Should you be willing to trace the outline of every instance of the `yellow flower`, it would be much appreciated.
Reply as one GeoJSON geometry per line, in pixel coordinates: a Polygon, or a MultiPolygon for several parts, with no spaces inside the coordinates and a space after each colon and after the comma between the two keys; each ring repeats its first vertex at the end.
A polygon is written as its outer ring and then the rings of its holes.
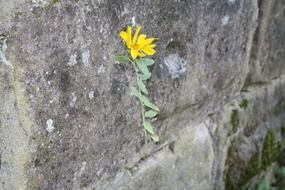
{"type": "Polygon", "coordinates": [[[140,34],[139,36],[140,29],[141,31],[141,26],[137,26],[136,30],[132,38],[132,27],[130,26],[129,25],[126,31],[121,31],[120,34],[121,38],[125,41],[127,47],[130,49],[131,55],[132,58],[135,59],[138,57],[143,57],[147,55],[154,55],[156,51],[153,49],[157,46],[153,43],[155,39],[156,38],[146,38],[148,37],[144,34],[140,34]]]}

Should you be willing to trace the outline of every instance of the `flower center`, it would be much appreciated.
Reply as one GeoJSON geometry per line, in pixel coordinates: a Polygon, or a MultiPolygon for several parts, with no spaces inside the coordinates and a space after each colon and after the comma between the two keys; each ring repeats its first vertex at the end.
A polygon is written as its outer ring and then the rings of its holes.
{"type": "Polygon", "coordinates": [[[133,44],[132,46],[131,44],[131,48],[135,50],[139,50],[140,48],[141,47],[137,44],[133,44]]]}

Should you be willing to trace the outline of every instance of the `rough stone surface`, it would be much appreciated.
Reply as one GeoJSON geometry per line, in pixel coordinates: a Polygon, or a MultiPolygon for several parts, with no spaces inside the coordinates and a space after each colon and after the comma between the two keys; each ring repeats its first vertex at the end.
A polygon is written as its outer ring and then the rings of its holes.
{"type": "Polygon", "coordinates": [[[285,34],[284,36],[285,30],[284,20],[285,16],[285,2],[282,0],[275,0],[269,1],[259,0],[259,14],[258,25],[257,30],[254,37],[254,44],[251,52],[250,71],[247,83],[266,82],[279,77],[280,75],[285,73],[285,34]]]}
{"type": "Polygon", "coordinates": [[[250,170],[249,165],[253,163],[253,156],[259,155],[255,160],[260,167],[265,166],[258,157],[262,157],[265,137],[268,132],[274,133],[277,142],[281,143],[284,138],[282,131],[284,128],[285,114],[284,110],[285,88],[285,74],[278,79],[271,81],[270,84],[257,87],[253,86],[248,87],[241,95],[228,105],[223,108],[225,109],[210,117],[212,118],[209,127],[213,132],[215,141],[217,145],[217,173],[215,181],[216,185],[216,189],[229,189],[240,189],[240,187],[250,182],[251,178],[262,172],[256,169],[250,170]],[[249,178],[244,177],[252,172],[256,172],[249,178]]]}
{"type": "Polygon", "coordinates": [[[117,174],[117,175],[112,183],[106,183],[102,185],[95,186],[95,189],[118,189],[123,190],[130,189],[147,189],[151,190],[158,189],[186,189],[193,188],[202,190],[211,188],[211,180],[212,168],[214,157],[211,138],[205,124],[201,124],[192,129],[185,135],[180,137],[178,141],[170,147],[166,147],[153,156],[139,163],[139,165],[117,174]]]}
{"type": "Polygon", "coordinates": [[[19,103],[16,98],[17,94],[20,96],[15,90],[15,83],[13,74],[14,68],[7,60],[5,56],[6,45],[5,41],[1,40],[0,43],[0,95],[1,99],[0,104],[0,147],[0,183],[0,189],[20,189],[24,187],[26,183],[27,178],[25,169],[25,165],[28,160],[28,132],[23,125],[27,124],[25,121],[21,120],[20,112],[21,112],[19,103]]]}
{"type": "MultiPolygon", "coordinates": [[[[284,2],[280,0],[269,1],[257,0],[220,0],[216,1],[204,0],[177,0],[167,3],[162,0],[155,1],[103,0],[18,0],[0,1],[0,99],[0,177],[1,189],[185,189],[230,189],[240,185],[253,155],[258,154],[262,157],[265,138],[269,131],[273,131],[276,141],[282,143],[281,127],[285,122],[284,40],[285,32],[284,2]],[[124,47],[118,33],[130,24],[141,24],[146,34],[157,37],[157,54],[153,57],[156,62],[152,70],[152,79],[147,83],[151,97],[162,111],[153,124],[161,139],[159,143],[144,144],[144,134],[141,124],[139,103],[130,94],[130,87],[135,84],[135,74],[130,65],[119,65],[114,63],[113,56],[124,51],[124,47]]],[[[261,172],[257,172],[244,181],[249,184],[261,172]]]]}

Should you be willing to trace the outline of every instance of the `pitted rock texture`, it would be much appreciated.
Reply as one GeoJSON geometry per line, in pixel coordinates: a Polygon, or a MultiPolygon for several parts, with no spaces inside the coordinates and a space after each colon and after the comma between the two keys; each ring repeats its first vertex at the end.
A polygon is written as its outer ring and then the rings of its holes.
{"type": "Polygon", "coordinates": [[[257,30],[254,36],[254,45],[251,52],[251,60],[249,65],[251,69],[249,74],[247,83],[267,82],[285,73],[284,67],[285,53],[285,38],[284,34],[285,30],[284,20],[285,14],[285,2],[281,0],[277,0],[269,1],[259,0],[259,14],[258,25],[257,30]]]}
{"type": "MultiPolygon", "coordinates": [[[[225,180],[228,169],[228,147],[233,138],[245,139],[249,142],[254,141],[246,135],[257,136],[256,142],[260,146],[269,128],[277,129],[284,120],[283,113],[284,86],[282,57],[284,29],[284,2],[276,0],[269,3],[261,1],[231,0],[170,1],[88,0],[14,0],[8,2],[0,1],[1,10],[6,7],[0,14],[3,21],[0,25],[0,39],[7,44],[7,48],[0,50],[12,69],[4,69],[0,75],[2,83],[12,88],[0,87],[5,96],[0,113],[1,137],[1,155],[5,153],[5,147],[19,153],[25,153],[25,159],[9,158],[15,153],[8,153],[2,162],[7,162],[12,168],[0,168],[1,189],[114,189],[224,189],[227,184],[225,180]],[[123,52],[125,48],[118,33],[130,24],[139,24],[143,26],[143,32],[157,38],[157,54],[153,57],[156,62],[152,70],[152,79],[147,83],[151,98],[160,107],[161,113],[153,124],[161,139],[160,143],[144,145],[144,134],[141,124],[139,103],[135,98],[130,96],[130,87],[135,84],[135,74],[130,65],[117,65],[113,60],[113,56],[123,52]],[[234,108],[234,117],[229,107],[243,100],[245,96],[251,96],[246,98],[249,109],[234,108]],[[249,123],[261,123],[257,130],[248,127],[249,123]],[[19,136],[17,143],[12,146],[9,139],[19,136]],[[276,115],[266,113],[273,113],[273,107],[281,104],[276,115]],[[6,182],[10,179],[24,179],[15,184],[6,182]],[[7,120],[7,114],[16,118],[7,120]],[[271,51],[265,51],[269,43],[271,51]],[[23,150],[18,141],[23,141],[23,150]],[[264,104],[257,103],[263,98],[264,104]],[[264,5],[270,3],[270,9],[264,5]],[[275,85],[279,79],[281,85],[275,85]],[[270,66],[277,63],[277,67],[270,66]]],[[[236,159],[246,162],[255,150],[250,151],[243,147],[236,147],[244,154],[236,159]]],[[[239,183],[237,178],[233,184],[239,183]]]]}

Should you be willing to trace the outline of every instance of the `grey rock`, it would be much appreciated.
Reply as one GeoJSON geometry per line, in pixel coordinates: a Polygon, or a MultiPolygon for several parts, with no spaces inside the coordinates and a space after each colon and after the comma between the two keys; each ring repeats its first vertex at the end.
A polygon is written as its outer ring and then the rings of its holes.
{"type": "MultiPolygon", "coordinates": [[[[282,107],[285,93],[283,68],[284,37],[284,3],[280,0],[269,1],[224,0],[214,1],[206,0],[194,1],[176,0],[171,2],[146,0],[142,1],[114,0],[97,1],[87,0],[31,0],[13,0],[8,2],[0,1],[0,35],[4,36],[0,45],[0,94],[3,99],[0,103],[0,118],[1,158],[0,179],[2,189],[178,189],[224,189],[226,174],[229,163],[229,147],[234,138],[239,145],[234,148],[240,155],[233,158],[246,164],[253,154],[259,151],[266,134],[272,128],[278,140],[283,139],[278,130],[285,119],[282,107]],[[130,87],[135,85],[135,74],[130,65],[118,65],[112,60],[113,56],[123,52],[125,48],[118,33],[130,24],[142,24],[144,33],[157,38],[157,54],[153,57],[156,62],[151,71],[153,75],[147,85],[150,92],[150,97],[162,111],[153,124],[161,139],[159,143],[144,144],[144,134],[141,123],[139,102],[130,95],[130,87]],[[248,101],[247,110],[239,105],[245,97],[248,101]],[[239,120],[232,123],[232,110],[239,120]]],[[[235,171],[243,172],[234,166],[235,171]]],[[[238,178],[233,183],[238,184],[238,178]]]]}
{"type": "Polygon", "coordinates": [[[285,58],[285,24],[284,26],[285,18],[285,5],[284,1],[280,0],[274,0],[272,1],[259,1],[259,13],[258,26],[254,36],[254,40],[252,49],[251,53],[250,70],[247,83],[267,82],[285,73],[285,66],[284,62],[285,58]]]}
{"type": "Polygon", "coordinates": [[[147,189],[151,190],[158,189],[171,189],[176,190],[193,188],[198,190],[209,189],[211,188],[212,168],[214,157],[211,138],[205,124],[201,124],[192,128],[175,143],[170,149],[166,147],[158,152],[154,155],[139,163],[138,168],[130,168],[129,174],[121,172],[120,175],[117,175],[113,182],[109,184],[104,184],[99,186],[95,186],[95,189],[118,189],[122,190],[133,189],[147,189]]]}
{"type": "MultiPolygon", "coordinates": [[[[266,134],[269,132],[273,133],[277,142],[282,143],[284,137],[281,132],[285,122],[284,97],[285,99],[285,75],[283,75],[279,78],[270,82],[270,84],[259,87],[253,86],[248,88],[246,92],[241,93],[240,97],[235,100],[225,107],[223,111],[212,116],[211,124],[209,126],[215,135],[214,140],[217,146],[216,154],[217,164],[217,174],[215,181],[217,189],[238,189],[242,186],[247,185],[253,177],[262,174],[266,169],[262,166],[269,168],[271,165],[265,166],[262,160],[265,153],[263,152],[266,134]],[[250,170],[251,164],[256,163],[259,169],[250,170]],[[249,172],[255,172],[253,176],[246,178],[245,175],[253,175],[249,172]],[[234,111],[239,115],[233,118],[234,111]],[[253,158],[255,155],[258,155],[255,161],[253,158]]],[[[275,151],[273,147],[271,151],[275,151]]],[[[277,160],[273,160],[272,163],[277,160]]]]}

